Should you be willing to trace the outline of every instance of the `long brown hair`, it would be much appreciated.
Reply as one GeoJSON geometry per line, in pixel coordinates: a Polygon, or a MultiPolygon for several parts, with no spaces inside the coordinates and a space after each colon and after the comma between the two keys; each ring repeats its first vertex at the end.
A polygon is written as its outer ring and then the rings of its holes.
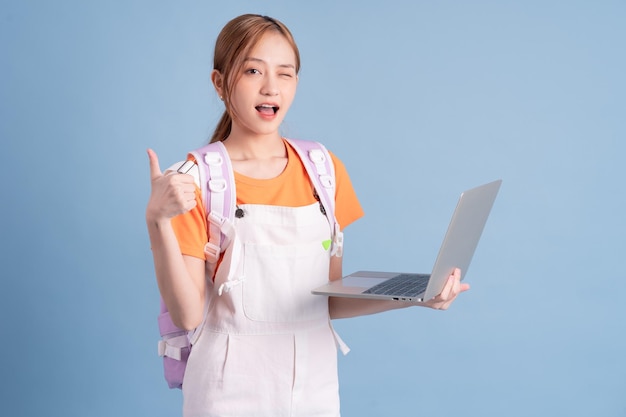
{"type": "Polygon", "coordinates": [[[269,31],[274,31],[282,34],[293,48],[296,60],[296,75],[300,70],[300,57],[298,48],[290,31],[283,23],[271,17],[254,14],[244,14],[233,19],[226,24],[220,33],[216,41],[214,53],[214,69],[220,72],[223,78],[223,99],[225,106],[225,110],[213,133],[210,142],[222,141],[230,134],[232,123],[232,117],[229,99],[236,83],[242,75],[242,69],[246,58],[264,34],[269,31]]]}

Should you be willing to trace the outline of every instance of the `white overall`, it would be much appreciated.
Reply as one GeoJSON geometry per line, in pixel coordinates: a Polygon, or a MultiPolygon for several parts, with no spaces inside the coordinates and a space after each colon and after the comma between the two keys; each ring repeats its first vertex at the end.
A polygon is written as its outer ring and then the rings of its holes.
{"type": "Polygon", "coordinates": [[[207,317],[196,336],[186,371],[183,386],[184,417],[315,416],[339,416],[336,336],[330,324],[327,297],[311,295],[311,289],[328,281],[330,254],[328,245],[331,235],[328,221],[316,203],[305,207],[287,207],[256,205],[241,205],[245,217],[234,219],[235,235],[225,253],[210,291],[207,317]]]}

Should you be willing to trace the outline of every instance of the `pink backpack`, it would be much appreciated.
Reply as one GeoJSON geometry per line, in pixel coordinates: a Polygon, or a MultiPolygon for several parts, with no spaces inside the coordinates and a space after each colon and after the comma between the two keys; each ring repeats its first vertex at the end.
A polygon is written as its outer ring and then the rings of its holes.
{"type": "MultiPolygon", "coordinates": [[[[229,157],[222,142],[214,142],[189,153],[198,162],[199,182],[208,221],[210,239],[204,248],[209,266],[209,273],[213,272],[221,253],[228,246],[233,218],[237,215],[234,176],[229,157]]],[[[332,238],[331,255],[342,256],[343,237],[335,216],[335,172],[331,158],[326,148],[320,143],[311,141],[287,139],[298,154],[304,165],[313,185],[323,213],[327,216],[332,229],[332,238]]],[[[192,333],[181,329],[174,325],[162,297],[158,322],[161,338],[158,345],[159,356],[163,357],[165,378],[170,388],[182,388],[183,379],[187,362],[192,346],[190,339],[192,333]]],[[[195,164],[186,161],[178,168],[179,172],[187,173],[195,164]]]]}

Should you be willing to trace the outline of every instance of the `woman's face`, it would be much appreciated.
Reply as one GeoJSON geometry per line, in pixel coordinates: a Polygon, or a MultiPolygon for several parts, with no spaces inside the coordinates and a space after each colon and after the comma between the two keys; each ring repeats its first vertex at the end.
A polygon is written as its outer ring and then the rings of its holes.
{"type": "Polygon", "coordinates": [[[278,130],[292,103],[295,96],[298,79],[296,71],[296,59],[294,51],[287,40],[281,34],[274,32],[269,32],[264,35],[246,58],[242,70],[242,74],[235,74],[240,77],[235,85],[230,99],[230,103],[233,114],[233,123],[231,134],[238,133],[249,135],[267,135],[278,134],[278,130]]]}

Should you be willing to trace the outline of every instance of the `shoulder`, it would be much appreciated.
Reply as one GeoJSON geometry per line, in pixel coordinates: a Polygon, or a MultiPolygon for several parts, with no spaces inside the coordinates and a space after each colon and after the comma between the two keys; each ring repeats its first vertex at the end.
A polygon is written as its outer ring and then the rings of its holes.
{"type": "Polygon", "coordinates": [[[334,167],[336,180],[338,184],[339,184],[345,181],[345,179],[349,177],[349,175],[346,167],[342,160],[335,154],[329,150],[329,154],[331,158],[332,163],[334,167]]]}
{"type": "Polygon", "coordinates": [[[341,169],[345,170],[345,166],[342,161],[337,155],[330,151],[329,150],[329,154],[330,156],[332,161],[336,168],[339,167],[341,167],[341,169]]]}

